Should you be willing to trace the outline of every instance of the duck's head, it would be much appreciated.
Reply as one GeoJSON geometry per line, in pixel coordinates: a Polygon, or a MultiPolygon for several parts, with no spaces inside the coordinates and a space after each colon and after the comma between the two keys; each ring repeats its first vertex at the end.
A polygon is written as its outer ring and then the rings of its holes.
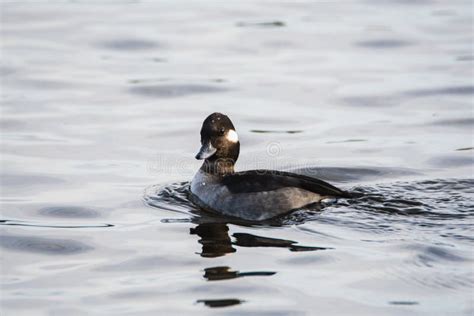
{"type": "Polygon", "coordinates": [[[201,148],[197,154],[195,159],[204,159],[211,162],[218,161],[225,161],[234,164],[238,157],[240,148],[239,140],[233,124],[229,118],[225,115],[217,112],[208,116],[204,121],[201,130],[201,148]]]}

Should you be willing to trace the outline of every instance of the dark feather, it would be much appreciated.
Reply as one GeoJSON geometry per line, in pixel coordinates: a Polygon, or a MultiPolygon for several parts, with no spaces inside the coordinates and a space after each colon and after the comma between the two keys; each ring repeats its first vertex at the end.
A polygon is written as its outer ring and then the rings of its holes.
{"type": "Polygon", "coordinates": [[[328,183],[318,179],[293,173],[271,170],[251,170],[225,175],[222,180],[223,184],[233,193],[245,193],[271,191],[288,187],[293,187],[302,189],[316,193],[324,196],[341,197],[351,198],[351,193],[339,189],[328,183]]]}

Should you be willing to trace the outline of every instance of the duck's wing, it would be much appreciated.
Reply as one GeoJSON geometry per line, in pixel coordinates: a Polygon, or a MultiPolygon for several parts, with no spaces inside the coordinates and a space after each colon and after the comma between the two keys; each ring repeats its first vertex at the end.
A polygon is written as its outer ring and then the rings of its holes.
{"type": "Polygon", "coordinates": [[[340,197],[351,197],[350,193],[342,190],[328,183],[318,179],[293,173],[273,170],[252,170],[248,171],[240,172],[224,176],[222,180],[224,185],[233,193],[245,193],[269,191],[290,187],[300,188],[309,191],[325,196],[340,197]]]}

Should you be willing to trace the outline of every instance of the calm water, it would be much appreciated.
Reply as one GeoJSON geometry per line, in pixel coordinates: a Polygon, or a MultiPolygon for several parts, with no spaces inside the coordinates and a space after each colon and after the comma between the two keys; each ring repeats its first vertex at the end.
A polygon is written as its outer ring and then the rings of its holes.
{"type": "Polygon", "coordinates": [[[10,1],[1,5],[2,84],[1,133],[1,315],[9,315],[409,315],[473,315],[474,274],[473,41],[473,13],[471,1],[388,1],[292,2],[256,1],[225,3],[216,1],[143,3],[138,1],[90,2],[10,1]],[[294,171],[318,177],[341,187],[365,194],[360,198],[329,203],[318,209],[305,210],[255,226],[201,213],[186,200],[188,184],[200,163],[193,158],[199,146],[199,131],[203,118],[216,110],[230,115],[242,140],[238,169],[269,168],[294,171]]]}

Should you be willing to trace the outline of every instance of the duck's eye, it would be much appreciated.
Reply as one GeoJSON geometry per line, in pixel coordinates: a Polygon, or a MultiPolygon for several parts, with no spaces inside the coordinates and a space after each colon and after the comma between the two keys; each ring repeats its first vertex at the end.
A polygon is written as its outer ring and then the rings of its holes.
{"type": "Polygon", "coordinates": [[[224,135],[225,133],[225,128],[221,128],[219,132],[221,134],[219,135],[224,135]]]}

